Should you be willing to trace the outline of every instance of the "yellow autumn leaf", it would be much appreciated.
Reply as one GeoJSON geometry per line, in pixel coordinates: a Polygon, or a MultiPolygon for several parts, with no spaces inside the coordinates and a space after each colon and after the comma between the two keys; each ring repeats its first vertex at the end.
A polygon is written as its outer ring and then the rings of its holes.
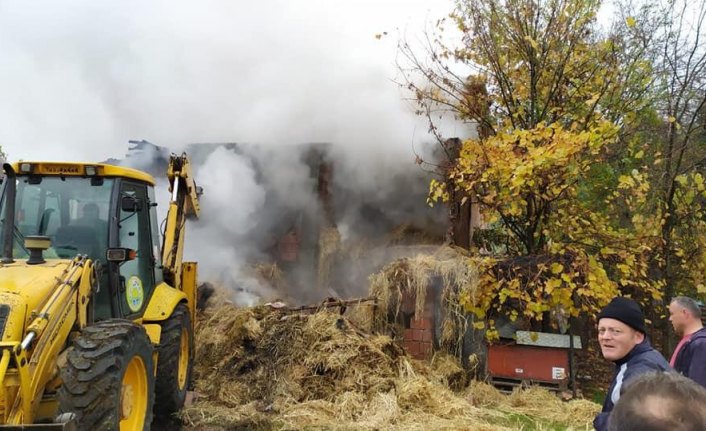
{"type": "Polygon", "coordinates": [[[560,286],[561,286],[562,282],[560,279],[553,278],[548,280],[545,284],[545,291],[547,294],[551,294],[554,290],[556,288],[560,286]]]}
{"type": "Polygon", "coordinates": [[[635,18],[633,17],[627,17],[626,19],[626,23],[629,28],[631,28],[635,26],[636,22],[635,18]]]}
{"type": "Polygon", "coordinates": [[[565,267],[559,263],[556,262],[551,265],[551,270],[553,274],[558,274],[562,272],[564,268],[565,267]]]}
{"type": "Polygon", "coordinates": [[[672,123],[676,122],[676,118],[673,116],[669,116],[668,118],[668,122],[671,123],[672,123]]]}

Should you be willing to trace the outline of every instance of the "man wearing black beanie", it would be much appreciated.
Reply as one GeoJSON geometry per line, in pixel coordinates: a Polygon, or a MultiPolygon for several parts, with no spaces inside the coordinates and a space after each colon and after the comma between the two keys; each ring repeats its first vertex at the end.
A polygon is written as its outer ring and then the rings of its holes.
{"type": "Polygon", "coordinates": [[[638,304],[634,300],[623,297],[616,297],[606,306],[602,309],[598,316],[598,339],[603,357],[615,363],[616,367],[615,374],[603,405],[602,411],[596,417],[593,423],[596,431],[607,431],[610,413],[620,397],[621,391],[625,384],[638,375],[648,372],[672,370],[664,357],[651,346],[646,336],[645,321],[644,315],[638,304]]]}

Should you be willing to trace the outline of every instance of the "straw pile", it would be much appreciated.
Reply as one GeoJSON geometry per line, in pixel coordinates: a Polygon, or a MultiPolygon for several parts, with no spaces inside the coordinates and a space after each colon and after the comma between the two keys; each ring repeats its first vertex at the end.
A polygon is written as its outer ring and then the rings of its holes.
{"type": "Polygon", "coordinates": [[[387,265],[379,272],[370,276],[370,295],[378,298],[379,305],[371,319],[373,330],[393,334],[401,332],[401,328],[394,326],[400,322],[400,313],[406,300],[411,299],[415,302],[412,311],[414,317],[420,317],[429,301],[436,304],[437,312],[441,313],[442,319],[439,343],[449,352],[459,354],[461,342],[468,328],[468,314],[462,307],[460,299],[461,293],[472,299],[478,290],[479,282],[478,268],[472,259],[459,249],[443,246],[431,253],[421,253],[411,258],[398,259],[387,265]],[[429,291],[435,277],[440,288],[440,292],[429,291]]]}
{"type": "Polygon", "coordinates": [[[322,292],[330,287],[330,280],[332,268],[335,260],[336,254],[341,249],[341,237],[337,227],[328,227],[321,229],[318,244],[318,262],[317,285],[322,292]]]}
{"type": "Polygon", "coordinates": [[[453,392],[449,386],[459,388],[466,387],[465,374],[451,356],[439,355],[427,364],[409,359],[393,340],[386,336],[368,334],[359,330],[340,314],[326,311],[309,314],[295,314],[263,307],[240,309],[227,304],[205,310],[197,322],[196,390],[199,394],[198,402],[182,411],[182,418],[188,429],[211,430],[250,429],[259,430],[288,430],[311,429],[342,430],[378,429],[403,430],[454,429],[475,430],[515,430],[521,428],[512,415],[525,412],[547,420],[531,422],[534,429],[552,429],[548,425],[563,419],[583,430],[598,407],[591,402],[592,410],[574,403],[562,403],[551,395],[539,392],[506,397],[490,387],[476,383],[460,392],[453,392]],[[549,418],[547,396],[559,405],[549,418]]]}

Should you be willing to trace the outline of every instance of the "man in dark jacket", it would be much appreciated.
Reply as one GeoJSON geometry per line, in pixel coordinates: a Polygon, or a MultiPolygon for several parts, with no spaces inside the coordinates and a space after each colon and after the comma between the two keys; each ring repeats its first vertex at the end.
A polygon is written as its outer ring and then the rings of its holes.
{"type": "Polygon", "coordinates": [[[670,320],[677,335],[682,337],[671,357],[670,363],[675,370],[697,382],[702,386],[706,388],[706,328],[703,328],[701,317],[701,310],[696,301],[683,295],[673,299],[669,306],[670,320]]]}
{"type": "Polygon", "coordinates": [[[619,398],[624,385],[638,375],[649,372],[671,370],[670,366],[664,357],[651,346],[646,336],[644,315],[638,304],[630,298],[616,297],[598,314],[598,338],[603,357],[615,363],[616,371],[601,411],[594,420],[593,424],[597,431],[604,431],[608,429],[608,421],[610,414],[619,398]]]}

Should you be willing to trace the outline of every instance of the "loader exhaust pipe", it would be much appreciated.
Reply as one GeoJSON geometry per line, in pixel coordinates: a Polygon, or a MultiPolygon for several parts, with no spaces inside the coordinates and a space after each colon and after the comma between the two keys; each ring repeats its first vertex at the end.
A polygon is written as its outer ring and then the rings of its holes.
{"type": "Polygon", "coordinates": [[[16,180],[16,175],[12,167],[9,163],[5,163],[2,165],[6,175],[5,194],[5,211],[4,218],[3,243],[3,252],[1,262],[4,263],[10,263],[14,262],[13,257],[13,238],[15,226],[15,220],[14,216],[15,212],[16,180]]]}

